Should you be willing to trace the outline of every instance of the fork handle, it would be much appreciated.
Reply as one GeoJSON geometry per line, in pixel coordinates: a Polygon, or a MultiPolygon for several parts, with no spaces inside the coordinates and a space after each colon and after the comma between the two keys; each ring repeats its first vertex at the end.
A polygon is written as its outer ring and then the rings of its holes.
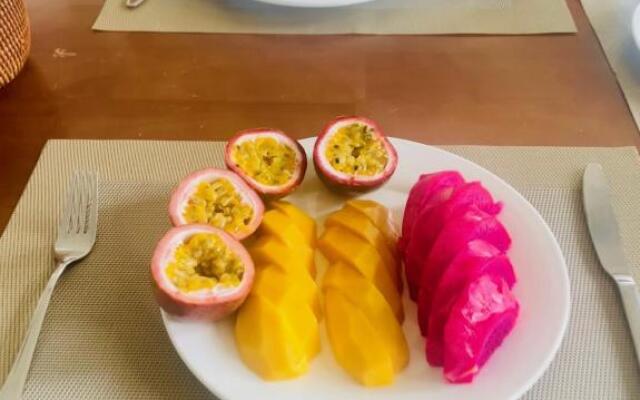
{"type": "Polygon", "coordinates": [[[20,400],[28,374],[34,352],[49,303],[56,285],[60,277],[69,263],[68,261],[63,261],[58,263],[39,299],[38,303],[33,315],[24,341],[12,368],[0,392],[0,399],[5,400],[20,400]]]}

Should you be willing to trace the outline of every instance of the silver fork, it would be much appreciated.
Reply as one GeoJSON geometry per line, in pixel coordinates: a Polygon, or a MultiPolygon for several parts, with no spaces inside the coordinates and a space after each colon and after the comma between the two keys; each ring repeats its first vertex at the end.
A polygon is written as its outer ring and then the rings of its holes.
{"type": "Polygon", "coordinates": [[[16,360],[0,392],[0,400],[20,400],[28,374],[42,324],[54,289],[61,275],[70,264],[83,258],[90,252],[95,242],[98,216],[97,205],[98,198],[97,173],[88,171],[77,171],[73,174],[67,194],[67,202],[58,227],[58,236],[54,246],[56,266],[39,300],[31,320],[26,336],[16,360]]]}

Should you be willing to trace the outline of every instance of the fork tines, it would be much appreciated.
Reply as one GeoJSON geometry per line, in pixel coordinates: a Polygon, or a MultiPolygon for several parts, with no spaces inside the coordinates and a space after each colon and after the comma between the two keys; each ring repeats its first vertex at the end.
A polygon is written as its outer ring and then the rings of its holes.
{"type": "Polygon", "coordinates": [[[97,221],[97,185],[98,177],[96,172],[77,170],[72,175],[67,193],[67,199],[65,207],[60,220],[58,235],[91,235],[95,236],[97,221]]]}

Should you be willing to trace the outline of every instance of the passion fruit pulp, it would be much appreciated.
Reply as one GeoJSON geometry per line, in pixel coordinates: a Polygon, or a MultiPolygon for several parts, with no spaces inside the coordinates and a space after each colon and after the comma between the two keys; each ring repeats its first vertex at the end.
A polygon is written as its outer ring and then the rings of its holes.
{"type": "Polygon", "coordinates": [[[151,271],[155,296],[160,306],[170,314],[197,319],[217,320],[236,310],[243,302],[249,293],[254,277],[254,265],[248,253],[241,243],[220,229],[205,225],[185,225],[173,228],[160,240],[154,252],[151,265],[151,271]]]}
{"type": "Polygon", "coordinates": [[[262,201],[252,188],[247,185],[239,176],[230,171],[212,168],[208,168],[193,173],[184,179],[173,193],[169,206],[169,213],[172,224],[178,226],[189,224],[207,224],[223,230],[239,240],[243,239],[252,234],[260,224],[264,211],[264,205],[262,201]]]}
{"type": "Polygon", "coordinates": [[[302,181],[306,171],[307,163],[305,151],[298,142],[280,131],[265,128],[243,131],[238,133],[228,141],[225,151],[225,162],[228,168],[235,172],[246,181],[248,185],[262,195],[270,199],[282,197],[290,193],[298,187],[302,181]]]}
{"type": "Polygon", "coordinates": [[[340,117],[327,125],[316,141],[313,157],[315,167],[319,177],[331,188],[347,191],[364,192],[375,188],[385,183],[393,174],[397,166],[397,152],[376,123],[368,119],[360,117],[340,117]]]}
{"type": "Polygon", "coordinates": [[[219,285],[231,287],[237,286],[241,280],[244,273],[244,266],[238,256],[233,253],[222,241],[217,235],[209,233],[196,233],[183,243],[178,245],[175,250],[174,259],[168,263],[165,272],[172,283],[182,291],[188,293],[204,289],[211,289],[219,285]]]}

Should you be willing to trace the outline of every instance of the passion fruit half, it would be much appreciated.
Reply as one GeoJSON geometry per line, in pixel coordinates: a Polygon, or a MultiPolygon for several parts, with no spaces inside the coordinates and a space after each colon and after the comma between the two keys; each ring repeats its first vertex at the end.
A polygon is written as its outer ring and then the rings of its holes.
{"type": "Polygon", "coordinates": [[[271,199],[282,197],[290,193],[298,187],[304,178],[307,166],[306,153],[299,143],[281,131],[263,128],[243,131],[239,132],[227,142],[225,153],[225,162],[227,167],[243,178],[252,188],[265,197],[271,199]]]}
{"type": "Polygon", "coordinates": [[[264,204],[255,191],[250,187],[235,173],[227,170],[212,168],[197,171],[188,176],[181,182],[172,195],[169,206],[169,214],[171,222],[175,226],[190,224],[207,224],[223,230],[235,238],[241,240],[249,236],[258,228],[264,213],[264,204]]]}
{"type": "Polygon", "coordinates": [[[316,141],[313,156],[314,164],[317,174],[329,187],[343,191],[364,192],[378,187],[386,182],[393,174],[397,166],[398,157],[395,149],[375,122],[361,117],[340,117],[327,125],[316,141]]]}
{"type": "Polygon", "coordinates": [[[169,230],[158,244],[153,254],[151,265],[152,280],[156,299],[162,309],[171,314],[189,318],[204,320],[217,320],[236,310],[244,301],[250,291],[254,278],[254,265],[250,256],[242,244],[220,229],[207,225],[185,225],[169,230]]]}

